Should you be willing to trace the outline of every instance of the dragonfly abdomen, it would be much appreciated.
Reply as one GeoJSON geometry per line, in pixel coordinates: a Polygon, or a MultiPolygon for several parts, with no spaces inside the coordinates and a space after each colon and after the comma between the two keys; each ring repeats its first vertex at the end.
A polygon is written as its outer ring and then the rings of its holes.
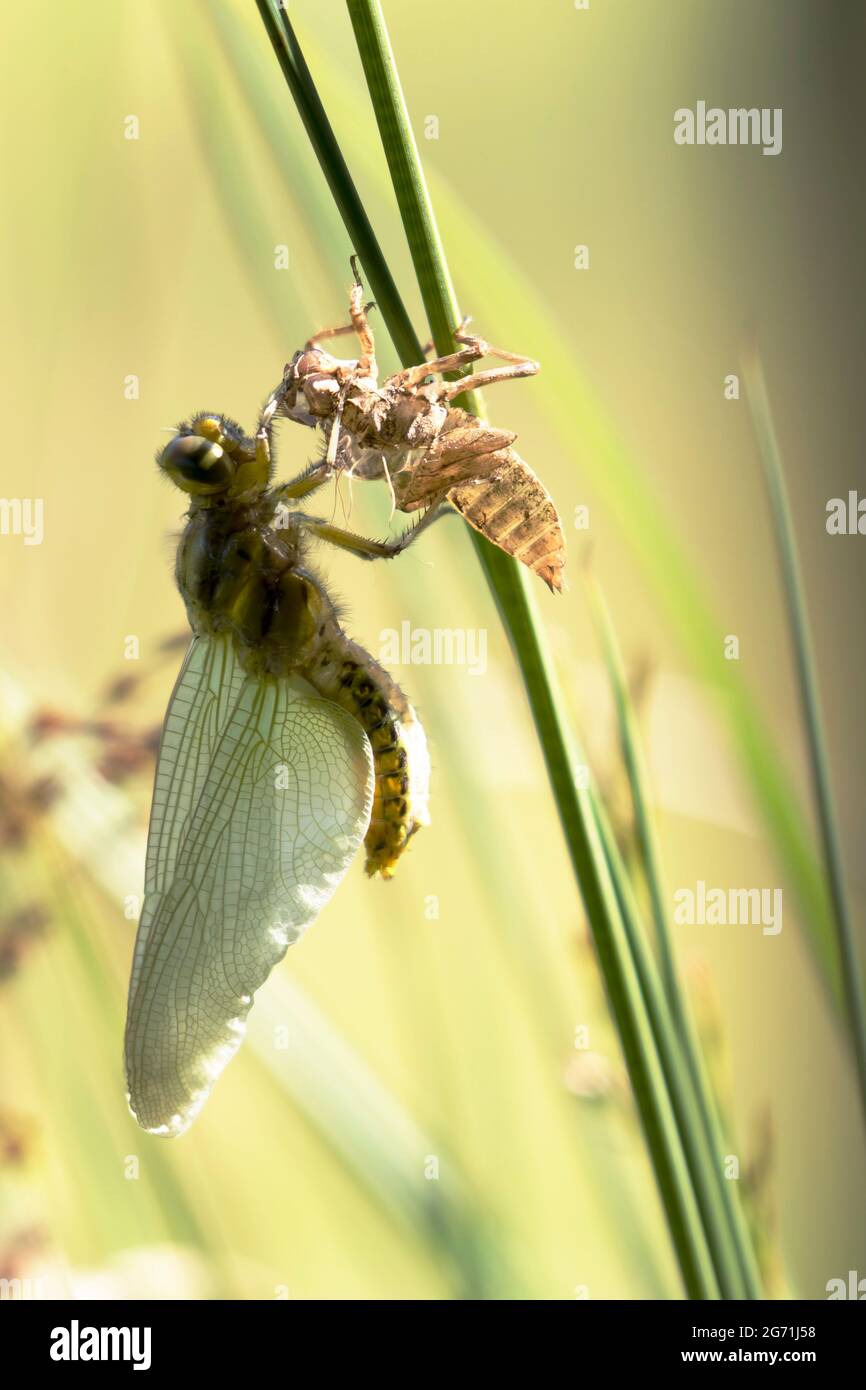
{"type": "Polygon", "coordinates": [[[428,824],[429,757],[423,728],[411,704],[386,671],[361,647],[338,629],[324,642],[312,670],[303,672],[319,693],[341,705],[358,720],[367,734],[373,751],[375,782],[371,820],[365,840],[367,874],[381,873],[384,878],[392,878],[398,859],[419,827],[428,824]]]}
{"type": "Polygon", "coordinates": [[[555,505],[538,478],[511,447],[502,451],[505,461],[488,475],[470,479],[450,489],[448,499],[472,526],[498,547],[534,571],[553,592],[562,592],[563,583],[562,572],[565,556],[562,528],[555,505]]]}

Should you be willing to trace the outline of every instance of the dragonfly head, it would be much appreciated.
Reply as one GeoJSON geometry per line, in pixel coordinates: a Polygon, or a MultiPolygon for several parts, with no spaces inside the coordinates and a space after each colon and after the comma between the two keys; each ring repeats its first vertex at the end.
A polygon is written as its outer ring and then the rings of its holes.
{"type": "Polygon", "coordinates": [[[160,467],[182,491],[201,499],[232,495],[258,483],[266,484],[267,474],[259,480],[254,445],[233,422],[225,417],[202,413],[180,427],[178,432],[160,452],[157,460],[160,467]]]}

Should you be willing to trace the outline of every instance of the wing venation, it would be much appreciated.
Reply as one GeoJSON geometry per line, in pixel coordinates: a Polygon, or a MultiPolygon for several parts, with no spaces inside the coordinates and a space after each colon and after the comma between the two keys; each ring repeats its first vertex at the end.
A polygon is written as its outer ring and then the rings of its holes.
{"type": "Polygon", "coordinates": [[[257,681],[243,674],[228,638],[194,638],[169,704],[157,766],[147,852],[144,901],[133,958],[126,1033],[126,1064],[131,1109],[146,1130],[174,1136],[187,1128],[242,1039],[245,1019],[256,990],[333,894],[364,837],[369,822],[373,784],[372,753],[365,732],[351,716],[297,679],[257,681]]]}

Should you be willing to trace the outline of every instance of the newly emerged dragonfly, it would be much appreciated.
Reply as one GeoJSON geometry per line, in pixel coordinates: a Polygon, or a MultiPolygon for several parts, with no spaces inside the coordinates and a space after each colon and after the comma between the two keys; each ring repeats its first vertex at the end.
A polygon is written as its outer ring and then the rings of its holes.
{"type": "Polygon", "coordinates": [[[369,873],[389,877],[417,828],[428,823],[429,762],[424,731],[406,697],[376,661],[342,631],[336,607],[308,561],[309,544],[317,537],[367,558],[395,556],[418,534],[419,527],[390,543],[368,540],[305,514],[294,506],[323,481],[308,471],[290,484],[271,486],[271,408],[265,408],[253,438],[224,416],[203,412],[184,424],[158,457],[159,466],[189,497],[188,521],[178,546],[176,575],[194,636],[168,707],[159,751],[147,850],[145,892],[130,981],[125,1050],[130,1107],[144,1129],[171,1136],[186,1130],[241,1040],[254,992],[333,894],[363,840],[369,873]]]}
{"type": "Polygon", "coordinates": [[[537,573],[554,593],[563,590],[564,538],[558,510],[538,477],[513,448],[516,434],[486,424],[451,402],[470,386],[480,387],[537,374],[540,365],[531,359],[495,347],[459,329],[454,335],[458,351],[400,371],[379,385],[374,340],[358,274],[350,293],[350,323],[318,332],[286,366],[283,382],[271,398],[270,408],[297,422],[322,428],[328,440],[324,459],[315,468],[318,477],[334,469],[364,480],[388,480],[396,507],[407,513],[427,508],[426,525],[449,503],[490,541],[537,573]],[[360,346],[360,358],[347,360],[334,357],[320,346],[323,338],[355,334],[360,346]],[[473,364],[485,357],[499,358],[505,363],[457,380],[431,380],[473,364]]]}
{"type": "MultiPolygon", "coordinates": [[[[308,560],[311,542],[326,541],[366,559],[395,557],[452,504],[491,540],[535,570],[554,591],[560,589],[564,550],[559,515],[540,482],[511,446],[515,435],[492,429],[449,403],[460,384],[425,380],[491,352],[481,340],[465,339],[461,351],[397,374],[378,387],[373,343],[358,277],[350,293],[351,325],[329,332],[357,332],[361,358],[343,362],[322,351],[317,334],[289,365],[249,437],[227,416],[202,412],[183,425],[158,457],[159,466],[189,498],[188,521],[178,546],[176,574],[194,636],[168,708],[160,744],[147,849],[145,896],[133,959],[126,1033],[126,1066],[131,1110],[145,1129],[172,1136],[186,1130],[240,1042],[254,993],[335,891],[363,840],[369,873],[389,877],[418,828],[428,823],[429,760],[423,728],[407,698],[378,663],[342,631],[337,608],[308,560]],[[392,541],[370,540],[303,512],[298,504],[344,469],[363,479],[390,478],[397,504],[407,512],[424,509],[420,522],[392,541]],[[272,486],[272,428],[278,416],[328,428],[326,453],[293,482],[272,486]]],[[[533,373],[538,365],[509,353],[506,366],[476,375],[475,385],[533,373]]]]}

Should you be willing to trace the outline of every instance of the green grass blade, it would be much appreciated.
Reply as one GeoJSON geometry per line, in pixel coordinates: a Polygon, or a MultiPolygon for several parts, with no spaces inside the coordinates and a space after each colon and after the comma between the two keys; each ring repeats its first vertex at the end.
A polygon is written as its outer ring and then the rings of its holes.
{"type": "Polygon", "coordinates": [[[587,564],[585,580],[591,616],[604,659],[614,703],[620,748],[629,783],[635,820],[635,832],[649,895],[658,953],[668,1002],[682,1036],[683,1022],[680,1011],[681,997],[673,945],[668,924],[667,899],[661,868],[661,858],[653,819],[649,808],[648,791],[649,781],[640,737],[628,689],[628,683],[610,611],[600,584],[587,564]]]}
{"type": "Polygon", "coordinates": [[[629,933],[631,946],[674,1101],[706,1227],[710,1237],[725,1297],[759,1299],[763,1296],[758,1265],[744,1213],[734,1184],[723,1176],[725,1143],[719,1114],[679,976],[669,929],[661,857],[647,792],[648,779],[640,736],[629,695],[623,662],[608,605],[598,580],[591,574],[586,578],[590,604],[613,692],[621,747],[631,790],[638,844],[647,884],[661,964],[662,980],[658,980],[631,886],[615,840],[599,807],[600,831],[629,933]]]}
{"type": "MultiPolygon", "coordinates": [[[[519,660],[529,698],[590,920],[597,932],[604,976],[615,1014],[687,1293],[694,1298],[717,1298],[719,1291],[647,1015],[619,916],[618,906],[586,798],[576,787],[577,766],[561,714],[562,702],[554,686],[552,670],[540,637],[526,580],[513,562],[478,537],[476,545],[519,660]]],[[[424,178],[410,152],[402,166],[409,176],[401,179],[404,221],[411,205],[417,240],[409,246],[431,313],[446,344],[459,318],[437,236],[428,240],[433,215],[424,193],[424,212],[418,206],[424,178]]],[[[360,223],[356,189],[350,178],[335,178],[332,171],[329,182],[348,230],[360,223]]],[[[402,110],[391,130],[408,129],[393,63],[380,91],[402,110]]],[[[379,298],[379,307],[405,364],[419,360],[417,341],[400,343],[390,320],[391,306],[379,298]]],[[[328,142],[318,134],[313,143],[326,159],[328,142]]],[[[387,41],[380,15],[376,16],[378,35],[387,41]]],[[[364,266],[373,285],[370,263],[364,266]]],[[[382,53],[376,44],[368,53],[382,53]]],[[[289,23],[281,13],[283,28],[289,23]]]]}
{"type": "MultiPolygon", "coordinates": [[[[576,877],[593,931],[606,984],[687,1287],[694,1297],[717,1296],[717,1281],[663,1074],[653,1041],[652,1030],[601,845],[596,837],[590,794],[579,789],[584,773],[568,734],[555,675],[542,636],[528,579],[514,562],[477,537],[476,546],[522,673],[576,877]]],[[[452,333],[461,317],[423,174],[381,8],[367,0],[347,0],[349,10],[424,305],[438,352],[447,352],[453,345],[452,333]]],[[[468,391],[463,398],[467,407],[480,414],[478,403],[468,391]]]]}
{"type": "Polygon", "coordinates": [[[510,331],[516,341],[529,342],[544,367],[533,388],[564,457],[571,459],[578,476],[584,469],[630,548],[696,672],[725,696],[725,709],[733,743],[761,815],[772,836],[775,851],[800,904],[799,923],[837,1015],[844,1002],[826,895],[797,790],[770,726],[736,664],[720,659],[720,624],[702,582],[641,470],[636,467],[597,401],[565,335],[558,330],[529,277],[483,223],[438,179],[435,186],[438,212],[461,251],[461,277],[486,307],[485,317],[497,334],[496,305],[506,304],[510,331]]]}
{"type": "Polygon", "coordinates": [[[752,347],[744,355],[744,377],[771,510],[788,613],[807,740],[811,779],[818,821],[823,862],[830,899],[864,1123],[866,1119],[866,1004],[864,1000],[863,980],[845,880],[845,873],[823,724],[818,680],[804,587],[784,471],[761,363],[752,347]]]}
{"type": "Polygon", "coordinates": [[[746,1289],[728,1216],[720,1169],[708,1144],[691,1078],[647,941],[634,893],[606,814],[599,801],[594,798],[592,807],[599,837],[617,897],[629,947],[655,1041],[666,1086],[670,1096],[689,1171],[718,1279],[722,1298],[738,1300],[759,1295],[746,1289]]]}
{"type": "Polygon", "coordinates": [[[355,250],[359,255],[378,306],[386,320],[398,353],[419,353],[420,346],[386,260],[383,255],[313,81],[287,13],[267,0],[256,0],[257,7],[281,68],[337,206],[348,211],[349,219],[345,222],[355,250]]]}
{"type": "MultiPolygon", "coordinates": [[[[440,177],[431,176],[440,223],[461,247],[460,275],[486,307],[485,320],[496,327],[498,304],[508,304],[508,328],[516,338],[530,342],[546,367],[534,386],[547,422],[554,431],[564,456],[573,458],[575,468],[586,470],[651,584],[677,636],[699,674],[724,693],[726,714],[734,746],[777,856],[799,902],[798,921],[837,1019],[844,1016],[845,1006],[826,894],[800,800],[771,728],[735,665],[719,659],[719,624],[703,584],[643,476],[616,435],[574,357],[573,345],[556,329],[532,282],[490,231],[440,177]]],[[[352,132],[352,109],[358,95],[343,74],[332,96],[333,108],[347,125],[345,144],[353,150],[353,160],[379,191],[379,162],[352,132]]],[[[323,70],[328,69],[329,55],[323,52],[316,55],[323,70]]]]}
{"type": "Polygon", "coordinates": [[[386,158],[417,276],[424,306],[436,348],[441,356],[454,350],[453,332],[460,323],[457,301],[404,98],[382,11],[379,5],[348,0],[347,4],[386,158]]]}

